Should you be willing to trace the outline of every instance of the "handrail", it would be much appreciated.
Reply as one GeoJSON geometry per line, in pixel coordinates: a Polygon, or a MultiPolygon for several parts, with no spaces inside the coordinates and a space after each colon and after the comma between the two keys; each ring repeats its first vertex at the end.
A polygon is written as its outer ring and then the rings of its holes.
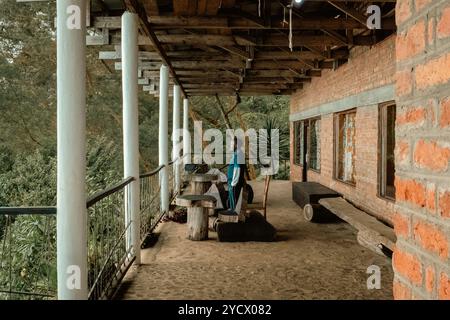
{"type": "Polygon", "coordinates": [[[140,178],[144,178],[155,175],[161,171],[165,166],[164,165],[160,165],[160,166],[153,170],[147,173],[142,174],[141,173],[140,178]]]}
{"type": "MultiPolygon", "coordinates": [[[[155,169],[151,171],[140,175],[140,178],[144,178],[155,175],[161,171],[165,166],[166,165],[161,165],[155,169]]],[[[173,164],[177,161],[183,159],[183,158],[188,155],[184,155],[184,156],[179,157],[174,160],[171,160],[169,163],[168,161],[168,166],[174,165],[173,164]]]]}
{"type": "Polygon", "coordinates": [[[0,215],[29,215],[33,214],[46,215],[54,215],[58,212],[56,206],[49,206],[47,207],[0,207],[0,215]]]}
{"type": "MultiPolygon", "coordinates": [[[[0,207],[0,215],[28,215],[32,214],[47,215],[53,215],[57,214],[57,206],[46,206],[40,207],[0,207]]],[[[94,204],[112,194],[122,189],[136,179],[132,177],[129,177],[119,182],[104,190],[99,191],[88,198],[86,205],[87,208],[91,207],[94,204]]]]}
{"type": "Polygon", "coordinates": [[[88,209],[90,207],[99,201],[116,192],[122,189],[129,184],[134,181],[135,181],[135,177],[128,177],[122,181],[106,189],[107,190],[100,191],[89,197],[86,205],[88,209]]]}

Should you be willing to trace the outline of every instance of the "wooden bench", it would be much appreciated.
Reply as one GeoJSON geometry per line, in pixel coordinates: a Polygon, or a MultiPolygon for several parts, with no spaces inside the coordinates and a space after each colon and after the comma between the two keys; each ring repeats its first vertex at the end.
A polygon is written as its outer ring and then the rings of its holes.
{"type": "Polygon", "coordinates": [[[319,203],[337,216],[351,225],[358,230],[357,239],[360,244],[378,253],[389,257],[394,249],[396,241],[396,236],[393,229],[365,212],[358,209],[344,199],[342,198],[325,198],[319,200],[319,203]]]}
{"type": "Polygon", "coordinates": [[[321,222],[326,220],[330,217],[330,213],[319,204],[319,199],[342,197],[339,193],[316,182],[293,182],[292,185],[292,197],[295,202],[303,209],[303,216],[306,221],[313,222],[321,222]]]}
{"type": "Polygon", "coordinates": [[[206,240],[208,239],[208,210],[216,207],[216,198],[212,196],[206,195],[183,195],[176,198],[176,204],[179,206],[187,207],[187,215],[188,237],[189,240],[197,241],[206,240]]]}

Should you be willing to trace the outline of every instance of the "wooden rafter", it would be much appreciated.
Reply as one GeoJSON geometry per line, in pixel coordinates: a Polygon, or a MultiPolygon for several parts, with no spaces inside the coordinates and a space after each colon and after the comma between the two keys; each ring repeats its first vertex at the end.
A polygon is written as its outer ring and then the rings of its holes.
{"type": "Polygon", "coordinates": [[[150,40],[156,52],[157,51],[165,65],[169,68],[170,73],[174,80],[177,85],[179,85],[183,96],[187,96],[181,83],[178,79],[175,71],[161,44],[158,39],[158,38],[152,30],[147,18],[148,16],[144,8],[140,4],[137,0],[124,0],[124,3],[129,11],[136,13],[139,17],[139,19],[142,31],[150,40]]]}
{"type": "MultiPolygon", "coordinates": [[[[294,6],[292,26],[288,23],[288,6],[293,0],[124,0],[127,10],[138,13],[140,21],[139,50],[139,82],[147,93],[158,94],[159,68],[163,63],[169,67],[172,82],[180,85],[184,95],[275,94],[290,94],[322,74],[322,70],[336,68],[346,62],[353,47],[373,45],[391,34],[395,29],[395,0],[382,1],[382,31],[370,32],[366,25],[365,9],[370,3],[366,0],[307,0],[300,6],[294,6]],[[289,32],[291,26],[293,33],[293,49],[289,47],[289,32]]],[[[108,13],[97,4],[91,15],[91,26],[99,31],[94,35],[87,36],[88,45],[116,45],[115,52],[108,48],[100,52],[99,57],[109,69],[121,69],[121,53],[119,48],[122,10],[113,9],[108,13]]]]}

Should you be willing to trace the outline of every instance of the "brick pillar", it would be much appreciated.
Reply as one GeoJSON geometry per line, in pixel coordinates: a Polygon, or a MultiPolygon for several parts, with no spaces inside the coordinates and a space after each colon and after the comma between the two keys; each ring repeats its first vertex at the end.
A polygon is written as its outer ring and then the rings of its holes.
{"type": "Polygon", "coordinates": [[[396,15],[398,30],[396,45],[397,73],[396,81],[397,103],[396,146],[396,213],[394,219],[395,228],[398,239],[393,259],[393,265],[395,273],[394,286],[394,298],[399,299],[425,298],[430,299],[450,299],[450,167],[449,163],[450,157],[450,0],[397,0],[396,15]]]}

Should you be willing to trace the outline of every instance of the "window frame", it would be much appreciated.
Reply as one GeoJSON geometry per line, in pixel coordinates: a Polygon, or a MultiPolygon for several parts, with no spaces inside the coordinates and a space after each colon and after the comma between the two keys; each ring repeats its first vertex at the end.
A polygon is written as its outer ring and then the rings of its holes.
{"type": "MultiPolygon", "coordinates": [[[[354,187],[356,187],[356,178],[354,182],[341,180],[338,176],[339,168],[338,158],[339,150],[339,120],[340,116],[347,114],[354,113],[355,115],[355,133],[356,131],[356,120],[357,108],[353,108],[340,112],[334,113],[333,116],[333,176],[333,180],[337,181],[344,184],[354,187]]],[[[355,146],[355,154],[356,152],[356,144],[355,146]]],[[[356,170],[356,163],[354,168],[356,170]]]]}
{"type": "Polygon", "coordinates": [[[300,154],[298,158],[297,156],[297,149],[301,148],[298,144],[303,142],[303,129],[302,131],[303,125],[302,126],[303,120],[298,120],[300,121],[294,121],[293,124],[293,133],[294,145],[293,164],[298,166],[303,167],[301,149],[299,150],[300,154]],[[302,138],[301,140],[298,134],[299,132],[302,138]]]}
{"type": "Polygon", "coordinates": [[[308,137],[307,144],[307,153],[309,156],[308,167],[307,169],[317,173],[321,173],[321,156],[318,161],[319,169],[312,168],[310,167],[311,151],[311,122],[314,121],[320,121],[318,147],[319,152],[321,155],[321,133],[322,127],[321,116],[316,116],[318,117],[314,117],[310,118],[304,120],[309,122],[308,123],[308,129],[307,133],[308,137]]]}
{"type": "MultiPolygon", "coordinates": [[[[304,168],[305,164],[303,160],[307,154],[311,154],[310,150],[311,146],[311,121],[320,121],[319,133],[322,131],[321,123],[321,116],[318,116],[292,122],[294,132],[293,136],[294,140],[294,165],[304,168]],[[303,144],[302,152],[300,155],[300,159],[297,159],[297,150],[299,147],[299,143],[303,144]],[[304,143],[305,130],[307,137],[307,144],[305,147],[304,143]],[[297,132],[300,132],[302,139],[298,139],[297,132]],[[307,123],[306,130],[305,129],[305,123],[307,123]]],[[[321,173],[321,156],[318,161],[319,169],[311,168],[309,165],[310,161],[307,161],[308,164],[307,169],[317,173],[321,173]]],[[[321,134],[319,134],[318,147],[319,154],[321,151],[321,134]]]]}
{"type": "MultiPolygon", "coordinates": [[[[386,153],[387,131],[387,111],[389,107],[396,108],[396,103],[394,100],[379,104],[378,109],[378,145],[377,174],[377,196],[385,200],[396,202],[395,193],[395,184],[394,187],[394,195],[393,197],[386,194],[387,185],[386,182],[386,160],[387,158],[386,153]]],[[[394,127],[394,143],[395,141],[395,125],[394,127]]],[[[395,173],[395,160],[394,162],[394,175],[395,173]]]]}

